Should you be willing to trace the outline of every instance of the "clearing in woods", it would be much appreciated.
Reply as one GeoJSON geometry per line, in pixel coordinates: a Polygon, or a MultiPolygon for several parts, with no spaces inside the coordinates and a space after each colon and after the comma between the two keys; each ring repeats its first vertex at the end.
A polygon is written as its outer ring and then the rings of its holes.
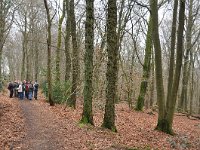
{"type": "Polygon", "coordinates": [[[39,100],[19,100],[16,98],[10,98],[6,95],[1,94],[0,97],[0,149],[9,149],[13,148],[14,150],[18,149],[31,150],[79,150],[90,150],[94,149],[101,150],[117,150],[140,149],[150,149],[148,148],[157,149],[198,149],[200,146],[200,121],[198,120],[189,119],[185,116],[175,116],[174,123],[174,128],[177,135],[175,136],[171,136],[154,130],[157,120],[157,115],[155,112],[151,113],[146,112],[137,112],[130,110],[125,103],[117,104],[116,107],[116,123],[118,131],[117,133],[113,133],[100,127],[103,119],[103,111],[99,110],[94,110],[94,117],[95,127],[82,125],[78,123],[81,117],[82,107],[80,100],[76,110],[67,107],[65,110],[63,105],[58,105],[51,107],[45,102],[44,98],[39,98],[39,100]]]}

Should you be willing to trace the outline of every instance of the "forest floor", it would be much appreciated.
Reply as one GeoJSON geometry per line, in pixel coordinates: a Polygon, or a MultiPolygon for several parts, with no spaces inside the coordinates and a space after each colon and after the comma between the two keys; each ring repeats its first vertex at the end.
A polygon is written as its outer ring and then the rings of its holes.
{"type": "Polygon", "coordinates": [[[183,116],[175,115],[173,128],[176,134],[174,137],[154,130],[157,120],[157,112],[149,113],[149,111],[137,112],[129,109],[126,103],[116,104],[116,125],[118,132],[114,133],[108,130],[101,128],[101,124],[103,119],[103,111],[98,110],[94,110],[94,119],[95,127],[83,125],[78,123],[81,118],[82,108],[80,101],[79,101],[75,110],[74,110],[63,105],[57,105],[51,108],[49,105],[42,97],[37,100],[19,100],[15,98],[8,98],[7,94],[0,94],[0,150],[14,149],[15,150],[67,150],[116,150],[147,149],[145,150],[154,149],[190,149],[197,150],[200,146],[200,120],[197,120],[183,116]]]}

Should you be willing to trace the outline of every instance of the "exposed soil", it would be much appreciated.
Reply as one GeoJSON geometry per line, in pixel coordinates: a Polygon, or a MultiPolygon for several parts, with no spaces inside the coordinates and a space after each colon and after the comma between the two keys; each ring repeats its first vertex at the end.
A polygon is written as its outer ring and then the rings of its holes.
{"type": "Polygon", "coordinates": [[[26,100],[10,99],[4,95],[0,95],[0,147],[7,149],[14,148],[12,149],[49,150],[101,150],[116,150],[141,149],[192,149],[197,150],[200,146],[200,121],[188,119],[186,116],[175,116],[174,121],[174,129],[177,135],[175,136],[171,136],[154,130],[157,120],[157,113],[141,112],[137,112],[130,110],[125,103],[117,104],[116,107],[116,124],[118,132],[114,133],[100,127],[103,119],[103,112],[99,110],[94,110],[94,117],[95,127],[91,126],[86,126],[78,123],[81,118],[82,106],[79,100],[76,110],[67,107],[65,110],[63,105],[57,105],[51,108],[41,96],[39,100],[31,100],[33,101],[26,100]]]}

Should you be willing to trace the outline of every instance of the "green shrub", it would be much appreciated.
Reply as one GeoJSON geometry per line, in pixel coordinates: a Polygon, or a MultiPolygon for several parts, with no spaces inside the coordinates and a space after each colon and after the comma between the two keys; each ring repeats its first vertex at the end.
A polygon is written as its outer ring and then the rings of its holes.
{"type": "Polygon", "coordinates": [[[55,103],[59,103],[59,104],[63,103],[68,99],[70,95],[71,83],[69,82],[55,82],[53,85],[52,89],[52,93],[53,99],[55,103]]]}
{"type": "Polygon", "coordinates": [[[48,97],[48,85],[47,81],[45,81],[43,82],[41,88],[42,86],[42,93],[46,96],[44,97],[48,97]]]}
{"type": "MultiPolygon", "coordinates": [[[[64,103],[68,99],[70,95],[71,83],[69,82],[53,82],[52,85],[52,97],[54,102],[59,104],[64,103]]],[[[45,96],[48,97],[48,85],[47,81],[46,81],[42,83],[42,91],[45,96]]]]}

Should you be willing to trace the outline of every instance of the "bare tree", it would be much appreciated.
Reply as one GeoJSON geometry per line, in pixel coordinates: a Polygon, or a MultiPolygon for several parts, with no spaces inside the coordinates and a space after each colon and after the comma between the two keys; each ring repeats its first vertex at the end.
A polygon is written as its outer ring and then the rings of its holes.
{"type": "Polygon", "coordinates": [[[104,118],[102,126],[111,130],[115,132],[117,131],[115,125],[115,103],[116,93],[117,73],[117,62],[118,54],[116,29],[117,25],[117,11],[116,0],[108,0],[108,9],[107,28],[107,48],[108,56],[107,71],[106,76],[107,80],[106,95],[106,101],[104,118]]]}
{"type": "Polygon", "coordinates": [[[48,55],[47,68],[47,73],[48,89],[48,100],[50,104],[50,106],[54,106],[54,102],[52,98],[52,82],[51,67],[51,30],[52,20],[54,16],[51,19],[50,12],[48,5],[47,0],[44,0],[45,10],[46,8],[47,20],[47,34],[48,32],[47,39],[47,51],[48,55]]]}

